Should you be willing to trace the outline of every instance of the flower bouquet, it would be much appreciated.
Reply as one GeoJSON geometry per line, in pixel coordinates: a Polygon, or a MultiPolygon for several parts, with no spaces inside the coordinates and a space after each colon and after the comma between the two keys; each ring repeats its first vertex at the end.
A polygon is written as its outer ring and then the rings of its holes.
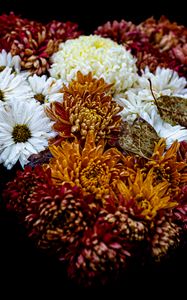
{"type": "Polygon", "coordinates": [[[151,262],[159,264],[185,245],[187,226],[187,50],[187,28],[171,22],[164,16],[157,21],[152,17],[138,25],[123,20],[110,22],[98,27],[94,32],[86,36],[78,29],[78,25],[70,22],[53,21],[47,24],[24,19],[11,13],[0,17],[0,163],[10,174],[14,174],[11,180],[3,185],[3,202],[8,210],[15,212],[25,227],[28,235],[38,247],[58,259],[63,268],[67,270],[68,277],[82,286],[96,286],[117,279],[134,265],[144,265],[151,262]]]}

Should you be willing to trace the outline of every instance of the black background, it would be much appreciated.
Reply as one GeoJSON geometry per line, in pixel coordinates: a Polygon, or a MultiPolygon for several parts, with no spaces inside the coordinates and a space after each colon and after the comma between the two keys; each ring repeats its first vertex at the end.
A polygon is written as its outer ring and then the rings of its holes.
{"type": "Polygon", "coordinates": [[[74,21],[79,23],[82,29],[89,33],[97,27],[97,26],[102,24],[109,20],[117,19],[118,20],[124,19],[129,21],[130,20],[137,24],[143,21],[147,18],[153,16],[158,19],[162,15],[167,16],[171,21],[175,21],[181,24],[187,25],[186,10],[182,0],[175,1],[163,0],[138,0],[140,1],[132,0],[89,0],[85,1],[79,0],[47,0],[0,0],[0,13],[13,11],[16,13],[28,18],[47,22],[53,19],[64,21],[74,21]]]}
{"type": "MultiPolygon", "coordinates": [[[[66,299],[75,292],[77,297],[85,295],[90,297],[93,292],[81,289],[79,294],[75,286],[68,281],[64,272],[57,262],[50,258],[39,252],[27,238],[23,228],[17,224],[17,220],[5,212],[1,206],[0,215],[0,291],[4,290],[6,294],[1,296],[0,299],[7,299],[10,292],[16,297],[23,294],[26,300],[33,292],[37,300],[40,292],[43,295],[42,300],[49,293],[53,293],[52,299],[57,299],[56,293],[61,293],[60,299],[66,299]],[[70,295],[65,297],[66,290],[70,295]]],[[[180,24],[187,25],[186,10],[181,1],[148,1],[125,1],[113,0],[109,2],[100,0],[80,2],[81,1],[64,1],[50,0],[46,1],[26,0],[0,0],[0,14],[12,11],[24,17],[45,22],[55,19],[62,21],[69,21],[78,22],[81,28],[88,34],[93,32],[97,27],[109,20],[119,20],[124,19],[133,22],[137,24],[152,16],[158,19],[162,15],[167,16],[171,21],[175,21],[180,24]]],[[[122,299],[127,297],[127,292],[130,296],[137,295],[141,298],[151,298],[156,295],[160,298],[164,295],[168,298],[174,292],[178,294],[178,298],[186,290],[185,286],[186,276],[181,273],[186,271],[187,264],[185,253],[180,253],[171,263],[167,263],[161,268],[153,270],[151,267],[143,270],[139,270],[128,277],[125,277],[120,286],[123,294],[122,299]],[[147,291],[151,288],[151,292],[147,291]]],[[[6,176],[11,175],[6,171],[0,179],[6,181],[6,176]]],[[[107,286],[103,291],[106,297],[109,295],[107,286]]],[[[119,286],[115,290],[116,296],[118,296],[119,286]]]]}

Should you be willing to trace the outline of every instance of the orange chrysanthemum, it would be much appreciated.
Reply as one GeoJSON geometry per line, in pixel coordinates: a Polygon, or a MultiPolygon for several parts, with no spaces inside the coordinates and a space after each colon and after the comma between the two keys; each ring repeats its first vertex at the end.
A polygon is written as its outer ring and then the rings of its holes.
{"type": "Polygon", "coordinates": [[[123,164],[121,161],[122,154],[115,148],[111,148],[105,151],[104,150],[105,143],[102,138],[96,146],[93,132],[89,132],[87,136],[84,148],[82,150],[76,137],[72,143],[66,142],[62,142],[60,146],[51,145],[50,150],[54,158],[52,158],[49,164],[54,182],[60,186],[63,182],[69,182],[73,186],[75,185],[82,188],[84,195],[94,195],[95,199],[105,199],[108,195],[113,194],[113,185],[115,181],[124,176],[123,171],[123,164]]]}
{"type": "Polygon", "coordinates": [[[91,73],[84,75],[79,72],[77,74],[77,80],[72,80],[68,86],[64,86],[62,91],[64,92],[64,98],[62,103],[56,102],[52,102],[50,109],[47,107],[47,113],[50,118],[55,121],[54,128],[59,134],[61,138],[58,139],[58,142],[74,134],[82,140],[85,140],[89,130],[94,130],[96,137],[96,142],[102,138],[109,138],[116,135],[120,130],[121,117],[118,114],[121,108],[116,102],[112,100],[112,96],[109,92],[112,85],[107,85],[103,79],[97,79],[93,78],[91,73]]]}
{"type": "Polygon", "coordinates": [[[166,140],[162,139],[155,145],[155,148],[153,154],[151,158],[145,165],[145,169],[149,170],[153,168],[156,175],[156,183],[160,183],[158,182],[165,180],[169,185],[169,190],[170,192],[173,196],[177,196],[180,190],[181,186],[187,182],[187,174],[186,170],[187,164],[185,161],[179,161],[177,155],[180,145],[176,140],[166,152],[164,152],[166,146],[165,141],[166,140]]]}
{"type": "Polygon", "coordinates": [[[117,187],[119,191],[124,198],[125,204],[131,201],[134,202],[137,207],[140,211],[140,214],[148,220],[152,220],[161,209],[169,209],[174,207],[178,204],[171,199],[168,193],[169,183],[165,180],[155,185],[154,182],[154,172],[152,168],[149,172],[144,179],[144,175],[140,169],[138,169],[136,175],[134,182],[129,177],[128,184],[125,184],[121,179],[117,183],[117,187]]]}

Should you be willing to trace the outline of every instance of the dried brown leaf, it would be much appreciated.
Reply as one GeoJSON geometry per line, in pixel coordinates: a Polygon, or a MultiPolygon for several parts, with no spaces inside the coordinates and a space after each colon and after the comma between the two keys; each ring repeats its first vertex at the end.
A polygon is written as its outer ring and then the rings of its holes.
{"type": "Polygon", "coordinates": [[[119,138],[119,144],[122,149],[126,152],[135,154],[141,157],[147,158],[151,157],[155,146],[155,143],[159,141],[159,137],[156,132],[154,128],[146,121],[143,119],[139,117],[134,120],[133,124],[129,124],[128,122],[124,122],[122,123],[121,132],[119,138]]]}
{"type": "Polygon", "coordinates": [[[175,125],[178,124],[182,126],[187,127],[187,99],[181,97],[171,96],[162,96],[158,98],[157,98],[155,102],[157,106],[159,114],[163,120],[171,124],[171,125],[175,125]]]}

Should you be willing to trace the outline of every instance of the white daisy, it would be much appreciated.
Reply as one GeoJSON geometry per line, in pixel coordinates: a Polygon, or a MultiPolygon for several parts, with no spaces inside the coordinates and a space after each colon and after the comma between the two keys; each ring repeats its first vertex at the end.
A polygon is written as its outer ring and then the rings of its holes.
{"type": "Polygon", "coordinates": [[[42,104],[50,103],[54,101],[62,101],[63,99],[63,95],[61,91],[62,87],[63,84],[61,79],[57,80],[51,77],[47,78],[46,74],[40,77],[35,74],[33,76],[29,76],[28,81],[32,91],[33,95],[32,97],[37,101],[39,101],[41,105],[42,104]]]}
{"type": "Polygon", "coordinates": [[[7,53],[4,49],[0,52],[0,72],[4,70],[7,67],[13,68],[13,70],[17,73],[19,73],[21,68],[21,60],[19,56],[18,55],[12,56],[11,53],[7,53]]]}
{"type": "Polygon", "coordinates": [[[28,163],[28,159],[31,154],[35,154],[40,152],[44,150],[48,145],[48,139],[55,136],[55,133],[51,130],[52,123],[48,117],[45,114],[41,105],[32,100],[29,102],[25,101],[17,102],[19,101],[10,102],[10,105],[0,107],[0,163],[3,163],[7,169],[11,169],[15,165],[18,160],[22,166],[28,163]]]}
{"type": "Polygon", "coordinates": [[[10,101],[14,98],[16,100],[20,100],[18,101],[24,100],[24,101],[30,98],[31,98],[31,90],[26,79],[28,75],[27,73],[23,72],[19,74],[12,73],[12,69],[8,67],[7,67],[1,72],[0,73],[0,105],[2,105],[10,101]]]}

